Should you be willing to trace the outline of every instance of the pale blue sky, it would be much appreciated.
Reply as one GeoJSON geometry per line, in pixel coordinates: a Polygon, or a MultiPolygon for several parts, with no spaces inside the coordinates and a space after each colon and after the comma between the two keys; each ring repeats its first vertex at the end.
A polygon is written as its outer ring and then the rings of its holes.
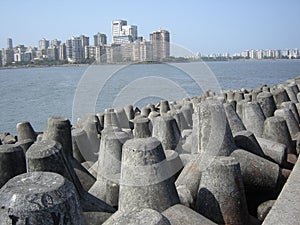
{"type": "Polygon", "coordinates": [[[184,46],[194,52],[199,52],[203,54],[227,52],[231,53],[238,52],[248,49],[273,49],[300,48],[300,0],[208,0],[204,1],[200,0],[155,0],[143,1],[123,0],[105,1],[93,0],[87,1],[65,0],[46,0],[42,1],[34,0],[0,0],[1,23],[0,28],[0,47],[6,47],[6,38],[12,37],[14,45],[20,44],[37,46],[38,40],[44,37],[49,40],[57,38],[64,42],[70,37],[82,34],[90,36],[90,45],[93,41],[92,35],[98,32],[106,33],[110,42],[111,38],[111,21],[115,19],[125,19],[129,24],[138,25],[138,34],[149,40],[149,33],[160,28],[168,29],[171,34],[171,42],[184,46]]]}

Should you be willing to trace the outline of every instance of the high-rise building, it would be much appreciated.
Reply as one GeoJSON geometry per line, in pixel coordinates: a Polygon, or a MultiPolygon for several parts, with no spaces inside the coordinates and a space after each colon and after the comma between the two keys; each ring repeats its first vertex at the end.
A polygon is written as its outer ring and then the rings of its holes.
{"type": "Polygon", "coordinates": [[[47,40],[44,38],[40,40],[39,41],[38,45],[39,43],[39,50],[46,50],[49,46],[49,40],[47,40]]]}
{"type": "Polygon", "coordinates": [[[72,60],[78,60],[82,59],[83,54],[82,49],[83,51],[82,44],[82,39],[79,37],[73,37],[71,38],[72,54],[72,60]]]}
{"type": "Polygon", "coordinates": [[[166,30],[159,30],[152,32],[150,35],[150,41],[153,47],[153,59],[156,60],[160,61],[170,56],[170,33],[166,30]]]}
{"type": "Polygon", "coordinates": [[[12,49],[13,47],[13,42],[11,38],[8,38],[7,41],[7,47],[8,49],[12,49]]]}
{"type": "Polygon", "coordinates": [[[69,61],[73,60],[72,59],[72,40],[70,39],[69,38],[66,42],[66,59],[69,61]]]}
{"type": "Polygon", "coordinates": [[[66,60],[67,59],[66,44],[65,43],[61,43],[59,47],[59,51],[58,49],[59,53],[59,60],[66,60]]]}
{"type": "Polygon", "coordinates": [[[122,34],[122,27],[127,25],[127,21],[123,20],[115,20],[113,21],[112,22],[112,37],[121,36],[122,34]]]}
{"type": "Polygon", "coordinates": [[[133,25],[124,25],[126,26],[122,26],[122,36],[130,36],[133,42],[134,41],[136,40],[138,36],[137,31],[137,26],[133,25]]]}
{"type": "Polygon", "coordinates": [[[127,25],[127,21],[123,20],[116,20],[112,21],[112,43],[117,44],[124,44],[134,42],[137,38],[137,26],[133,25],[127,25]]]}
{"type": "Polygon", "coordinates": [[[79,36],[81,40],[81,58],[87,58],[85,55],[85,47],[88,46],[89,46],[89,37],[85,36],[86,35],[81,35],[79,36]]]}
{"type": "Polygon", "coordinates": [[[98,33],[93,36],[94,38],[94,46],[102,46],[107,44],[107,36],[104,34],[98,32],[98,33]]]}
{"type": "Polygon", "coordinates": [[[53,46],[59,47],[61,43],[61,41],[56,39],[52,40],[51,39],[50,45],[53,46]]]}
{"type": "Polygon", "coordinates": [[[2,51],[2,65],[4,66],[13,62],[14,62],[14,50],[12,49],[7,48],[3,48],[2,51]]]}

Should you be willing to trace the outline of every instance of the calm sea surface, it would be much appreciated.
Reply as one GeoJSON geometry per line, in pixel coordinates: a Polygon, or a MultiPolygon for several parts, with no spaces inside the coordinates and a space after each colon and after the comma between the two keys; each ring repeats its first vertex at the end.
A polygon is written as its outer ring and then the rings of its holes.
{"type": "Polygon", "coordinates": [[[36,68],[0,69],[0,133],[5,132],[16,133],[15,128],[16,124],[21,121],[30,121],[35,130],[42,131],[49,116],[54,115],[61,115],[67,117],[71,120],[74,113],[79,108],[84,112],[85,104],[95,98],[95,111],[100,112],[107,108],[114,106],[111,102],[118,102],[119,106],[128,103],[134,103],[138,106],[142,106],[149,102],[156,103],[159,99],[164,98],[175,100],[182,97],[182,92],[187,96],[201,95],[201,88],[224,89],[254,88],[263,84],[272,85],[283,82],[300,74],[300,60],[287,60],[267,61],[245,61],[197,63],[167,65],[169,64],[138,65],[124,66],[120,69],[113,66],[103,66],[95,67],[81,66],[36,68]],[[85,99],[78,99],[82,96],[92,96],[85,99]],[[108,75],[113,71],[113,76],[108,75]]]}

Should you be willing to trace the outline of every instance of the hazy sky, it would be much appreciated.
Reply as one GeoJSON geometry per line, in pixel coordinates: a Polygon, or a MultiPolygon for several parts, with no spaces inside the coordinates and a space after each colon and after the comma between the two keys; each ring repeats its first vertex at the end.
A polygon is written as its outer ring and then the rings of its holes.
{"type": "Polygon", "coordinates": [[[6,38],[12,37],[14,45],[21,44],[38,46],[38,40],[44,37],[49,40],[57,38],[65,42],[68,38],[82,34],[90,36],[90,44],[94,43],[92,35],[98,32],[105,33],[108,37],[109,43],[111,39],[111,21],[115,19],[125,19],[130,24],[138,26],[138,34],[149,40],[149,33],[160,28],[168,29],[171,34],[171,42],[185,47],[195,52],[199,52],[203,54],[228,52],[233,53],[249,49],[273,49],[300,48],[300,0],[180,0],[140,0],[136,1],[130,0],[87,0],[83,1],[69,0],[0,0],[1,23],[0,28],[0,47],[6,47],[6,38]]]}

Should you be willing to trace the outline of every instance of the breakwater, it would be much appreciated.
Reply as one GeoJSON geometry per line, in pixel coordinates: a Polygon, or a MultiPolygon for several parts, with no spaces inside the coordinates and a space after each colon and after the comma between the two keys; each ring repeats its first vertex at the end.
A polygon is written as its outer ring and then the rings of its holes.
{"type": "Polygon", "coordinates": [[[141,108],[126,104],[123,108],[109,109],[95,115],[85,115],[78,119],[76,124],[71,125],[69,119],[62,117],[50,117],[43,132],[35,132],[29,121],[16,124],[17,136],[6,133],[1,134],[0,157],[0,224],[263,224],[296,224],[300,219],[297,212],[298,206],[299,164],[297,160],[299,151],[300,76],[275,86],[269,87],[265,85],[254,89],[227,90],[221,93],[206,91],[200,96],[171,102],[164,100],[157,104],[150,104],[141,108]]]}

